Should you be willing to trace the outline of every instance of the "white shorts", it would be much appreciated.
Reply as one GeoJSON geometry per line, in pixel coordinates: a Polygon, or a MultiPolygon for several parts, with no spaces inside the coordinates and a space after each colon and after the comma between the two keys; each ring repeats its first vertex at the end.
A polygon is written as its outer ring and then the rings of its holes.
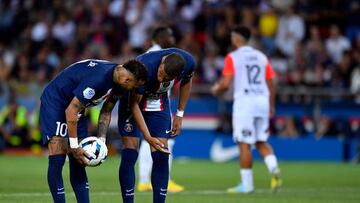
{"type": "Polygon", "coordinates": [[[248,144],[254,144],[259,141],[261,141],[266,142],[269,136],[269,118],[267,117],[255,117],[247,116],[249,117],[243,116],[233,116],[233,138],[235,142],[242,142],[248,144]]]}

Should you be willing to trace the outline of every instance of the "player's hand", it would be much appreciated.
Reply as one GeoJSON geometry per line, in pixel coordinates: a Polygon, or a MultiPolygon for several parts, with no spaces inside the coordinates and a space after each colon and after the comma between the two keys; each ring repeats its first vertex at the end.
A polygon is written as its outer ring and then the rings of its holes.
{"type": "Polygon", "coordinates": [[[86,162],[85,155],[86,157],[90,157],[85,151],[85,150],[80,147],[76,148],[70,148],[70,153],[72,153],[75,159],[81,164],[85,166],[87,165],[87,160],[86,162]]]}
{"type": "Polygon", "coordinates": [[[174,137],[180,134],[181,130],[182,122],[182,117],[176,116],[175,116],[173,120],[173,124],[171,133],[171,137],[174,137]]]}
{"type": "Polygon", "coordinates": [[[156,138],[149,136],[148,137],[144,137],[145,140],[153,147],[157,150],[164,153],[169,154],[170,154],[170,152],[160,140],[156,138]]]}
{"type": "Polygon", "coordinates": [[[217,96],[218,94],[219,85],[220,84],[216,83],[211,87],[211,92],[213,96],[217,96]]]}

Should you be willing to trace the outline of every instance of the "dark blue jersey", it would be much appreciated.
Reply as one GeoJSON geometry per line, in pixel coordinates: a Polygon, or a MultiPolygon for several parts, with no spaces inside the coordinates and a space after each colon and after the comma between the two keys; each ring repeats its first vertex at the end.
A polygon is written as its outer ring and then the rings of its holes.
{"type": "Polygon", "coordinates": [[[154,93],[158,92],[159,83],[157,77],[158,69],[161,63],[163,57],[172,53],[177,53],[183,56],[185,60],[185,65],[184,69],[180,75],[175,79],[175,83],[182,80],[185,77],[191,77],[194,71],[195,67],[195,62],[192,56],[187,52],[183,50],[176,48],[171,48],[167,49],[163,49],[158,51],[151,51],[144,54],[137,56],[137,60],[141,61],[146,67],[148,72],[147,79],[147,80],[144,86],[138,89],[138,92],[142,94],[146,91],[148,91],[154,93]]]}
{"type": "Polygon", "coordinates": [[[147,53],[141,55],[136,58],[140,61],[146,66],[148,72],[147,79],[145,85],[137,89],[137,93],[144,95],[144,100],[142,106],[144,111],[162,111],[164,108],[163,104],[168,105],[167,93],[172,87],[175,83],[180,81],[186,78],[191,78],[193,74],[195,67],[195,62],[193,57],[187,52],[183,50],[176,48],[171,48],[167,49],[163,49],[158,51],[151,51],[147,53]],[[177,76],[175,80],[168,82],[164,82],[160,84],[157,77],[158,69],[164,56],[171,54],[172,53],[177,53],[184,57],[185,61],[185,65],[184,69],[179,76],[177,76]]]}
{"type": "Polygon", "coordinates": [[[112,63],[107,61],[92,59],[88,59],[73,64],[68,67],[58,75],[57,75],[55,79],[50,82],[45,89],[41,97],[41,101],[43,105],[51,106],[52,108],[65,109],[74,97],[77,97],[84,106],[87,107],[99,104],[102,101],[110,94],[114,85],[113,80],[113,74],[115,67],[119,64],[112,63]]]}

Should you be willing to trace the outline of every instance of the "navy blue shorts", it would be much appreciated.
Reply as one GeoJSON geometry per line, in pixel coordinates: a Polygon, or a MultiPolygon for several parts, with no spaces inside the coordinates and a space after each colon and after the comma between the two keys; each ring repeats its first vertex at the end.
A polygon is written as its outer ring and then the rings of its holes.
{"type": "MultiPolygon", "coordinates": [[[[66,120],[65,109],[61,108],[56,109],[51,106],[41,103],[40,110],[40,126],[42,137],[43,144],[46,145],[50,139],[54,136],[60,136],[66,138],[68,138],[68,133],[67,129],[66,120]]],[[[78,122],[78,126],[77,133],[78,138],[83,138],[88,137],[88,123],[87,118],[81,116],[78,122]]]]}
{"type": "MultiPolygon", "coordinates": [[[[171,122],[172,124],[170,110],[169,108],[165,108],[163,111],[143,112],[143,115],[151,136],[153,137],[166,138],[170,138],[171,128],[171,122]]],[[[123,108],[119,108],[119,112],[118,127],[120,135],[123,136],[138,137],[139,139],[141,134],[140,130],[137,126],[129,109],[123,108]]]]}

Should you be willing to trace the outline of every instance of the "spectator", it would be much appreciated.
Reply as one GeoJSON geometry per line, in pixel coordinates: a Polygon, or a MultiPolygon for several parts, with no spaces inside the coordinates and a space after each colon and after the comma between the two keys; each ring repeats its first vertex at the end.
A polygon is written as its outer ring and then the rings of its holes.
{"type": "Polygon", "coordinates": [[[206,82],[211,84],[215,82],[216,81],[218,77],[224,62],[224,58],[222,56],[218,55],[217,47],[214,46],[216,45],[209,45],[207,49],[205,58],[202,61],[203,75],[206,82]]]}
{"type": "Polygon", "coordinates": [[[350,41],[348,39],[341,35],[339,28],[337,25],[332,25],[330,29],[330,36],[326,41],[326,48],[327,52],[333,61],[334,63],[339,64],[342,58],[344,51],[346,51],[350,49],[351,47],[350,41]]]}
{"type": "Polygon", "coordinates": [[[278,27],[278,23],[279,23],[277,14],[274,8],[270,6],[260,15],[259,26],[259,32],[261,37],[261,41],[263,45],[266,52],[266,53],[270,54],[270,55],[274,53],[276,47],[275,44],[275,37],[278,27]]]}
{"type": "Polygon", "coordinates": [[[328,60],[328,56],[327,56],[325,47],[321,35],[320,37],[320,32],[318,27],[314,25],[313,24],[310,28],[310,39],[307,41],[305,49],[306,49],[307,57],[306,55],[307,61],[308,61],[310,66],[314,67],[315,65],[322,64],[326,63],[328,60]]]}
{"type": "Polygon", "coordinates": [[[28,125],[26,117],[27,113],[26,108],[17,104],[16,99],[14,95],[10,96],[10,97],[7,105],[3,106],[0,112],[0,133],[2,138],[5,142],[11,146],[28,146],[31,139],[29,135],[28,129],[28,125]]]}
{"type": "Polygon", "coordinates": [[[52,29],[52,34],[54,38],[58,40],[65,46],[69,46],[73,41],[75,37],[75,29],[76,31],[75,25],[73,21],[69,19],[68,14],[64,12],[63,12],[61,13],[60,13],[55,24],[54,25],[52,29]]]}
{"type": "Polygon", "coordinates": [[[276,44],[282,53],[289,57],[293,56],[295,52],[295,47],[297,43],[303,39],[305,32],[305,28],[304,21],[300,16],[295,13],[294,8],[291,6],[289,6],[284,16],[283,14],[280,18],[278,32],[276,38],[276,44]]]}

